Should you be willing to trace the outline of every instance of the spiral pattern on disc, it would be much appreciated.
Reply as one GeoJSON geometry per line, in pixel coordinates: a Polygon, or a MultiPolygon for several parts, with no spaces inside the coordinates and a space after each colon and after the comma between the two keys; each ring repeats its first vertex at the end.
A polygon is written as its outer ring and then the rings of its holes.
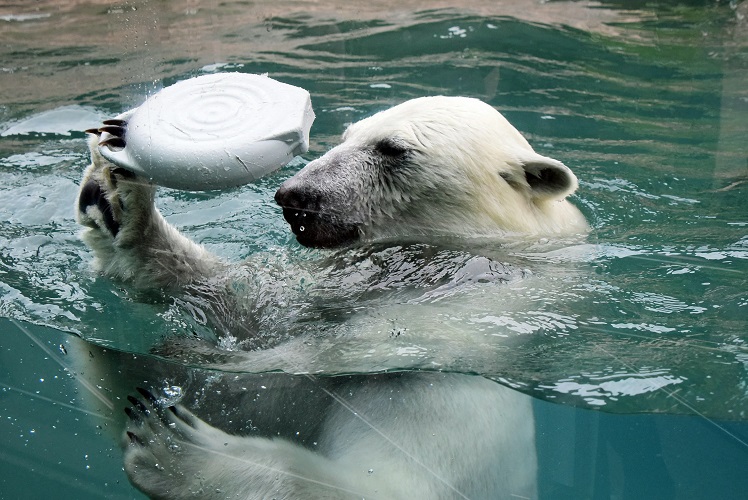
{"type": "Polygon", "coordinates": [[[223,82],[219,85],[213,83],[202,85],[199,90],[192,86],[174,86],[158,100],[160,125],[169,124],[171,139],[199,142],[219,141],[224,142],[240,134],[247,139],[251,139],[251,131],[259,125],[259,118],[265,115],[260,109],[271,101],[265,92],[256,86],[243,85],[242,82],[223,82]]]}

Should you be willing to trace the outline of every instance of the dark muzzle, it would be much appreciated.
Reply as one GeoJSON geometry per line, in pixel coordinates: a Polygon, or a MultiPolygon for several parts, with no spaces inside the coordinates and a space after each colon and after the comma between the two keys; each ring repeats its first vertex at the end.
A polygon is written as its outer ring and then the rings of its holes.
{"type": "Polygon", "coordinates": [[[355,224],[345,222],[342,214],[324,209],[323,198],[321,194],[305,188],[291,178],[282,184],[275,195],[275,201],[282,208],[284,217],[290,226],[299,243],[305,246],[327,248],[342,246],[353,242],[359,238],[359,230],[355,224]]]}

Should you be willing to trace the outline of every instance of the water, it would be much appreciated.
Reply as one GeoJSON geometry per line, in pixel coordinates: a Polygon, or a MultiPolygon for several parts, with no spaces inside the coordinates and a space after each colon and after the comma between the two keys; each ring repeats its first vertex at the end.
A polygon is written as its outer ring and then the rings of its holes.
{"type": "MultiPolygon", "coordinates": [[[[72,334],[131,353],[147,353],[163,336],[195,331],[204,336],[218,335],[169,296],[149,296],[91,273],[91,254],[79,240],[71,212],[80,175],[88,160],[83,129],[141,102],[147,95],[175,81],[212,71],[262,72],[310,90],[317,116],[307,161],[335,145],[346,124],[409,98],[431,94],[479,96],[502,111],[540,153],[560,159],[573,168],[582,186],[573,199],[594,226],[588,241],[570,248],[548,241],[517,249],[475,242],[473,250],[532,270],[534,278],[469,289],[468,295],[444,293],[415,308],[400,296],[356,293],[328,304],[322,320],[304,326],[334,336],[314,335],[284,347],[283,356],[255,355],[223,366],[234,371],[317,371],[327,375],[421,368],[480,374],[535,397],[541,494],[544,498],[737,498],[748,486],[743,476],[748,464],[748,321],[748,156],[745,118],[748,107],[748,14],[745,2],[650,6],[472,2],[459,12],[439,4],[348,6],[249,6],[213,3],[193,9],[147,2],[93,8],[50,2],[31,9],[0,7],[4,52],[0,84],[0,330],[2,334],[1,427],[6,443],[0,494],[11,499],[31,483],[42,491],[65,484],[73,497],[136,496],[121,469],[121,454],[115,442],[88,415],[75,385],[55,361],[72,334]],[[382,312],[346,322],[339,319],[352,305],[382,312]],[[377,344],[352,334],[365,325],[388,334],[377,344]],[[44,354],[10,319],[16,320],[53,350],[44,354]],[[434,317],[449,328],[422,335],[434,317]]],[[[195,193],[161,190],[157,204],[170,221],[215,252],[235,260],[284,248],[293,262],[316,262],[320,254],[297,247],[271,197],[277,186],[305,163],[299,160],[255,184],[227,192],[195,193]]],[[[392,255],[386,248],[363,249],[385,262],[385,272],[424,260],[424,249],[411,245],[392,255]]],[[[440,254],[444,266],[464,267],[471,253],[440,254]]],[[[403,273],[389,285],[422,286],[403,273]]]]}

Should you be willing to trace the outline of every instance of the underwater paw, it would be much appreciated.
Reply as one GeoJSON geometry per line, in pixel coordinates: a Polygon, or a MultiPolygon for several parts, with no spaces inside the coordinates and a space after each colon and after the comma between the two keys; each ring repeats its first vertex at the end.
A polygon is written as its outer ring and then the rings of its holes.
{"type": "Polygon", "coordinates": [[[162,404],[147,390],[140,388],[136,388],[140,396],[128,395],[127,399],[131,406],[125,407],[124,411],[128,418],[127,428],[122,442],[124,447],[135,445],[137,447],[157,447],[162,440],[160,436],[171,434],[164,419],[164,409],[162,404]]]}

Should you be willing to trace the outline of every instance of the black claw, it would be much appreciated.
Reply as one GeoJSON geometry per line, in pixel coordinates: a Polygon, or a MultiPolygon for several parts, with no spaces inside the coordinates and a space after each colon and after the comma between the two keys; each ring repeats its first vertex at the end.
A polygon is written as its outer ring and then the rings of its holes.
{"type": "Polygon", "coordinates": [[[103,141],[99,142],[99,146],[103,146],[105,145],[110,147],[119,148],[124,148],[126,145],[125,140],[120,137],[112,137],[103,141]]]}
{"type": "Polygon", "coordinates": [[[127,436],[129,437],[131,444],[136,444],[140,446],[144,446],[144,444],[142,440],[135,434],[129,431],[127,431],[127,436]]]}
{"type": "Polygon", "coordinates": [[[93,128],[89,129],[87,129],[83,132],[90,134],[93,134],[99,136],[100,136],[101,133],[99,129],[93,128]]]}
{"type": "Polygon", "coordinates": [[[129,419],[132,421],[136,422],[140,422],[142,420],[141,419],[140,415],[135,412],[131,407],[126,407],[125,406],[124,411],[129,419]]]}
{"type": "Polygon", "coordinates": [[[102,122],[105,125],[111,125],[123,127],[128,123],[124,120],[120,119],[107,119],[102,122]]]}
{"type": "Polygon", "coordinates": [[[153,404],[157,404],[158,400],[157,399],[152,393],[145,389],[138,387],[136,389],[137,393],[138,392],[145,398],[153,404]]]}
{"type": "Polygon", "coordinates": [[[142,402],[136,398],[128,394],[127,398],[130,403],[139,411],[144,414],[149,414],[148,410],[142,402]]]}
{"type": "Polygon", "coordinates": [[[113,125],[106,125],[98,129],[101,132],[105,132],[117,137],[121,137],[126,133],[126,128],[121,126],[113,125]]]}

